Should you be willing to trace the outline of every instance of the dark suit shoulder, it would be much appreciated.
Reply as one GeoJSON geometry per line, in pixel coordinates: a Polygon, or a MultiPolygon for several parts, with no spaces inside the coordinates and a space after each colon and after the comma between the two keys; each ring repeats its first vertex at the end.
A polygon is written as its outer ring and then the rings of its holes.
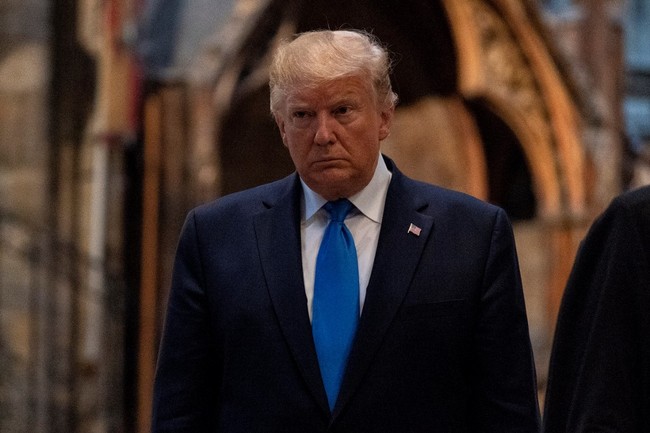
{"type": "Polygon", "coordinates": [[[415,206],[421,210],[427,208],[428,212],[435,211],[439,212],[453,210],[464,210],[472,212],[487,212],[492,214],[501,208],[463,192],[453,190],[440,186],[413,179],[402,173],[391,159],[385,156],[383,156],[388,168],[392,172],[393,176],[390,189],[397,194],[404,195],[409,199],[413,201],[415,206]]]}
{"type": "Polygon", "coordinates": [[[606,213],[618,216],[624,216],[630,219],[636,224],[644,226],[650,226],[650,186],[646,186],[637,189],[631,190],[622,194],[613,200],[606,213]]]}
{"type": "Polygon", "coordinates": [[[619,195],[613,202],[615,203],[619,203],[624,206],[629,206],[635,208],[641,206],[650,206],[650,185],[645,186],[630,190],[619,195]]]}
{"type": "Polygon", "coordinates": [[[469,214],[479,216],[479,215],[492,216],[502,210],[497,206],[463,192],[458,191],[412,179],[404,176],[403,181],[404,187],[408,190],[413,192],[413,196],[424,202],[422,204],[428,206],[424,213],[437,214],[443,214],[452,213],[460,215],[469,214]]]}
{"type": "Polygon", "coordinates": [[[288,194],[292,194],[296,192],[295,187],[299,182],[298,177],[295,173],[282,179],[248,189],[232,193],[218,198],[210,202],[198,206],[191,211],[199,218],[211,216],[234,214],[251,215],[263,210],[272,205],[278,200],[288,194]]]}
{"type": "Polygon", "coordinates": [[[650,246],[650,187],[644,187],[623,193],[615,198],[606,209],[593,223],[584,242],[592,241],[591,243],[605,242],[610,243],[615,239],[627,239],[624,245],[628,242],[638,243],[647,250],[650,246]]]}

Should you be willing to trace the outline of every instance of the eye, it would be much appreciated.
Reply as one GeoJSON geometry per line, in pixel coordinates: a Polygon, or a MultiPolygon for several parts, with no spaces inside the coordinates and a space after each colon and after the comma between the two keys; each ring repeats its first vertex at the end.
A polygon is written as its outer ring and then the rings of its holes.
{"type": "Polygon", "coordinates": [[[309,112],[307,111],[297,110],[299,111],[294,111],[292,114],[293,117],[297,119],[303,119],[309,116],[309,112]]]}
{"type": "Polygon", "coordinates": [[[344,105],[345,106],[340,106],[335,109],[334,112],[335,115],[345,115],[350,113],[352,109],[350,106],[344,105]]]}

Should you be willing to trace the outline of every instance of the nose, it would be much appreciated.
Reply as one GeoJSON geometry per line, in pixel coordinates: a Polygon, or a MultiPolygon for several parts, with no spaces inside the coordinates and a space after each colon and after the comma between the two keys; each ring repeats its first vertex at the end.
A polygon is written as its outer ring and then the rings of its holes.
{"type": "Polygon", "coordinates": [[[315,134],[314,139],[315,144],[322,146],[332,144],[336,141],[336,137],[333,129],[334,125],[332,117],[329,113],[319,113],[316,117],[316,130],[315,134]]]}

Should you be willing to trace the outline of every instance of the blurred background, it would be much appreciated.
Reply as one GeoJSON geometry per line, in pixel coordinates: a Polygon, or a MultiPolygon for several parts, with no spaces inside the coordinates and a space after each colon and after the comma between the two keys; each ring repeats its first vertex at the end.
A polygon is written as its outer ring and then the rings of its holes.
{"type": "Polygon", "coordinates": [[[595,216],[621,191],[650,183],[650,0],[309,0],[0,0],[0,432],[148,432],[152,379],[175,246],[186,212],[199,203],[289,174],[293,169],[268,110],[267,65],[277,41],[299,31],[320,28],[361,28],[375,33],[395,55],[394,86],[401,99],[392,132],[383,149],[407,175],[466,192],[504,207],[514,223],[537,367],[542,405],[549,353],[558,306],[578,245],[595,216]]]}

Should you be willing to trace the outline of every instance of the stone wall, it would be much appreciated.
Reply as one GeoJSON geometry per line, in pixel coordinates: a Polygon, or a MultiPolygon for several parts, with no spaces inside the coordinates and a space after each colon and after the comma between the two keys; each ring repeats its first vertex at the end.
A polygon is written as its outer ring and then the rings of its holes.
{"type": "Polygon", "coordinates": [[[34,392],[37,386],[37,350],[35,340],[40,324],[33,319],[39,304],[40,289],[46,269],[43,242],[47,234],[48,204],[48,172],[49,162],[47,97],[49,76],[48,47],[48,2],[12,0],[4,1],[0,7],[0,432],[37,431],[34,392]]]}
{"type": "Polygon", "coordinates": [[[94,64],[77,41],[76,1],[5,0],[0,5],[0,430],[4,433],[33,432],[117,432],[123,430],[124,382],[123,378],[125,293],[122,266],[123,181],[122,148],[93,130],[94,64]]]}

